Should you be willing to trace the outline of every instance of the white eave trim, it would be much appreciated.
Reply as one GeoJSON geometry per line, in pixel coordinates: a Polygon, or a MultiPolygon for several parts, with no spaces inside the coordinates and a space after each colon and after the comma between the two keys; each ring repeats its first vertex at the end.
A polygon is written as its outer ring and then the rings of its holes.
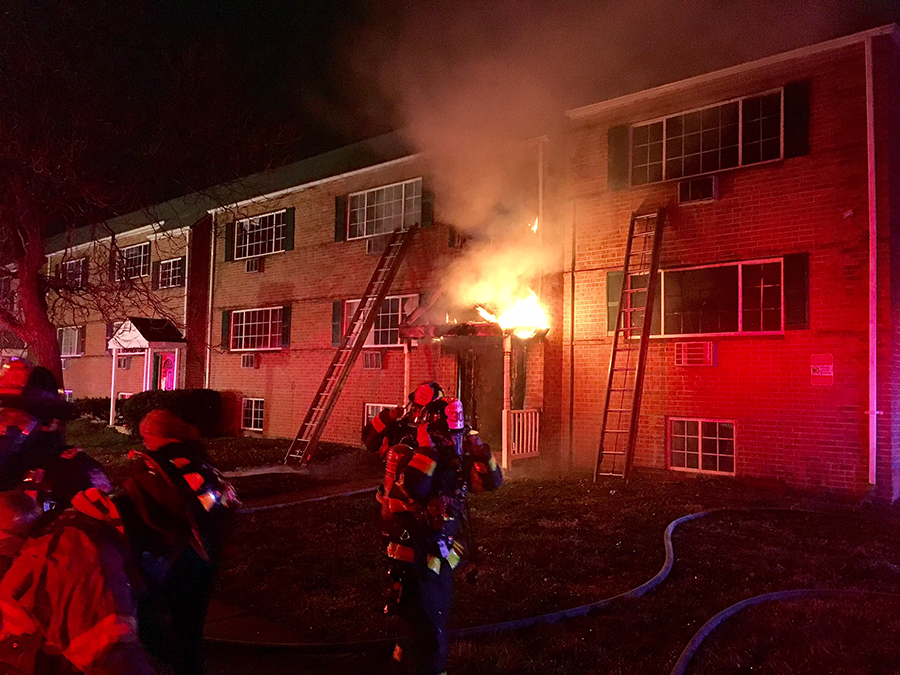
{"type": "Polygon", "coordinates": [[[732,77],[752,71],[766,68],[778,64],[857,44],[864,44],[867,39],[880,36],[891,35],[896,43],[900,44],[900,28],[895,24],[889,24],[865,31],[752,61],[709,73],[702,74],[694,77],[662,85],[567,111],[566,118],[573,120],[580,120],[621,107],[638,103],[667,94],[732,77]]]}
{"type": "Polygon", "coordinates": [[[258,196],[209,210],[209,214],[214,215],[251,205],[259,204],[287,195],[338,180],[360,175],[373,171],[389,167],[402,165],[420,157],[421,153],[415,153],[406,156],[385,162],[305,183],[258,196]]]}

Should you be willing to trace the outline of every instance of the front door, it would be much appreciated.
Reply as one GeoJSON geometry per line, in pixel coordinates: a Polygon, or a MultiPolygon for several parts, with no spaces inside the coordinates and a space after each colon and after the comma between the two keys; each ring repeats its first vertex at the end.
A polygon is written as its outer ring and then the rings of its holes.
{"type": "Polygon", "coordinates": [[[154,388],[167,391],[175,389],[175,352],[157,352],[155,356],[154,370],[156,375],[154,379],[154,388]]]}

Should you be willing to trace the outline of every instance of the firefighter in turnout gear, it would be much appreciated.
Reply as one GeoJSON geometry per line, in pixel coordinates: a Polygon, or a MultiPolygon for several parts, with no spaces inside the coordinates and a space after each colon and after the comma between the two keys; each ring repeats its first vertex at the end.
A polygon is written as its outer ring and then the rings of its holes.
{"type": "Polygon", "coordinates": [[[409,394],[409,403],[407,408],[400,406],[390,409],[383,410],[364,426],[362,437],[363,442],[369,451],[378,453],[383,459],[386,455],[387,450],[407,437],[415,434],[415,424],[424,407],[443,396],[443,391],[438,383],[433,381],[421,384],[414,392],[409,394]]]}
{"type": "Polygon", "coordinates": [[[414,419],[417,424],[415,435],[388,449],[382,513],[388,556],[391,560],[389,593],[385,613],[398,615],[407,626],[409,638],[405,651],[399,644],[394,655],[396,661],[405,663],[415,675],[436,675],[445,671],[448,649],[447,629],[452,592],[453,573],[465,555],[464,533],[466,514],[466,495],[471,490],[494,490],[501,485],[502,475],[487,446],[465,425],[461,403],[456,398],[440,398],[423,406],[414,419]]]}
{"type": "Polygon", "coordinates": [[[19,675],[89,673],[100,675],[152,675],[154,671],[138,639],[134,588],[138,585],[118,511],[105,492],[108,482],[96,462],[80,451],[64,447],[63,424],[75,415],[74,407],[60,395],[53,375],[48,370],[18,361],[5,365],[0,376],[0,492],[0,651],[0,672],[19,675]]]}
{"type": "Polygon", "coordinates": [[[141,421],[140,430],[147,452],[131,451],[131,474],[125,481],[123,493],[117,500],[132,546],[134,559],[147,589],[139,604],[140,637],[152,654],[171,665],[176,675],[199,675],[203,673],[202,634],[213,581],[220,561],[224,541],[239,503],[234,489],[214,467],[199,440],[199,431],[167,410],[153,410],[141,421]]]}

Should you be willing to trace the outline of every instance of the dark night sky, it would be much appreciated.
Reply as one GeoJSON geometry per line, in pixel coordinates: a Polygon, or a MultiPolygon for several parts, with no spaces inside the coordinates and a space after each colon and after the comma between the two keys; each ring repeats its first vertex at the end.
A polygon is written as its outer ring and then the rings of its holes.
{"type": "MultiPolygon", "coordinates": [[[[525,138],[552,132],[566,109],[849,33],[900,20],[899,0],[112,0],[31,0],[18,6],[26,16],[24,29],[59,50],[47,58],[48,80],[33,85],[28,73],[19,84],[47,110],[48,123],[29,121],[38,139],[59,111],[74,110],[106,125],[104,109],[122,126],[130,121],[118,109],[130,102],[136,120],[148,106],[170,109],[140,124],[169,139],[152,139],[145,146],[161,148],[151,159],[143,148],[118,158],[119,147],[137,148],[140,143],[115,142],[84,158],[95,167],[111,167],[96,180],[108,185],[160,163],[157,175],[185,173],[171,180],[162,179],[140,199],[163,199],[274,164],[295,160],[393,129],[402,129],[414,146],[433,155],[447,170],[501,162],[489,152],[500,137],[525,138]],[[86,56],[81,70],[102,69],[110,72],[83,85],[66,52],[86,56]],[[67,80],[70,98],[52,102],[58,66],[76,73],[67,80]],[[199,157],[209,160],[204,167],[189,166],[199,157]]],[[[5,109],[18,107],[28,119],[31,109],[6,87],[5,109]]],[[[10,38],[26,44],[33,36],[12,33],[10,38]]],[[[150,182],[135,178],[135,189],[150,182]]]]}
{"type": "MultiPolygon", "coordinates": [[[[259,124],[293,123],[306,138],[294,151],[304,154],[415,121],[422,112],[421,101],[452,108],[467,71],[483,69],[487,60],[506,81],[493,88],[488,78],[477,91],[462,86],[464,98],[490,113],[522,70],[522,87],[546,85],[554,106],[565,108],[809,43],[900,20],[900,0],[700,0],[675,2],[662,0],[496,0],[479,2],[426,0],[156,0],[162,28],[174,42],[219,41],[244,74],[242,84],[259,106],[252,112],[259,124]]],[[[508,120],[497,125],[509,129],[508,120]]]]}

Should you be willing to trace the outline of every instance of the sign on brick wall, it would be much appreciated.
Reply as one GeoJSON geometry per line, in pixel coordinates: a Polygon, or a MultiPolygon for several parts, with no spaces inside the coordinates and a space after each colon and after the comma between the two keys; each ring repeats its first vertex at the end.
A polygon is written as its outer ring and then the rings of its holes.
{"type": "Polygon", "coordinates": [[[811,384],[815,386],[829,386],[833,384],[834,375],[833,354],[814,354],[810,356],[811,374],[811,384]]]}

